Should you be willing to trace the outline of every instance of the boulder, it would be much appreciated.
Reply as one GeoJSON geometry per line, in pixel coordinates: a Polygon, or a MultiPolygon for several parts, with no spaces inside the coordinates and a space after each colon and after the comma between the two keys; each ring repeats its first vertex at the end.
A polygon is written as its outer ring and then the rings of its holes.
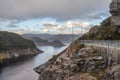
{"type": "Polygon", "coordinates": [[[92,77],[93,76],[87,74],[87,75],[86,74],[84,75],[80,74],[81,72],[88,73],[96,73],[94,74],[98,73],[98,75],[100,71],[105,69],[105,63],[102,56],[100,56],[94,48],[89,46],[81,46],[83,47],[79,46],[82,44],[78,43],[77,43],[69,47],[63,52],[56,56],[55,59],[52,59],[47,62],[44,64],[34,69],[34,71],[35,71],[40,74],[39,79],[40,80],[74,80],[75,77],[79,77],[75,79],[77,80],[96,80],[96,78],[92,77]],[[73,48],[73,51],[71,51],[71,48],[73,48]],[[79,74],[78,76],[74,75],[76,74],[79,74]],[[85,77],[86,75],[87,77],[85,77]],[[70,56],[67,56],[68,55],[70,56]]]}

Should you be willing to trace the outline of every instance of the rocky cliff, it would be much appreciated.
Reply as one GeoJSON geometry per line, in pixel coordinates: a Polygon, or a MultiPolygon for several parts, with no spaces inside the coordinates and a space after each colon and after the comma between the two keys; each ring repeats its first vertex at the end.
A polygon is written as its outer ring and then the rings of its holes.
{"type": "Polygon", "coordinates": [[[90,29],[90,30],[81,37],[78,39],[83,40],[120,40],[120,27],[116,26],[115,23],[112,22],[111,19],[112,21],[112,16],[108,18],[101,23],[100,26],[95,26],[90,29]]]}
{"type": "Polygon", "coordinates": [[[112,16],[111,16],[102,22],[99,26],[95,26],[93,27],[85,34],[79,39],[84,40],[120,40],[120,0],[112,0],[112,1],[110,5],[110,12],[112,16]]]}
{"type": "Polygon", "coordinates": [[[113,61],[109,61],[109,57],[108,56],[104,54],[100,51],[92,46],[86,46],[83,44],[81,44],[77,39],[76,41],[72,43],[69,47],[59,54],[58,55],[54,55],[52,59],[51,59],[47,62],[34,69],[39,75],[40,73],[39,80],[119,80],[120,78],[120,69],[119,64],[113,61]],[[110,76],[112,77],[109,77],[110,76]]]}
{"type": "Polygon", "coordinates": [[[120,26],[120,0],[112,0],[112,3],[110,5],[110,13],[112,14],[112,18],[111,21],[112,19],[112,23],[113,21],[116,26],[120,26]]]}
{"type": "Polygon", "coordinates": [[[39,50],[38,49],[32,41],[25,39],[22,37],[14,33],[7,32],[3,31],[0,31],[0,66],[3,65],[4,65],[13,61],[17,59],[17,58],[29,56],[35,55],[39,53],[39,52],[43,52],[39,50]]]}
{"type": "Polygon", "coordinates": [[[119,21],[119,4],[120,0],[112,0],[112,2],[110,6],[110,11],[112,15],[112,16],[103,21],[99,26],[92,27],[89,32],[85,34],[77,40],[73,42],[70,46],[58,55],[54,55],[52,59],[36,68],[33,70],[40,74],[40,75],[38,80],[120,80],[120,63],[118,62],[120,61],[119,57],[117,61],[115,61],[107,55],[106,50],[103,54],[103,52],[99,50],[101,48],[97,48],[92,46],[87,46],[81,43],[80,42],[79,40],[116,40],[120,40],[120,25],[118,19],[119,21]]]}

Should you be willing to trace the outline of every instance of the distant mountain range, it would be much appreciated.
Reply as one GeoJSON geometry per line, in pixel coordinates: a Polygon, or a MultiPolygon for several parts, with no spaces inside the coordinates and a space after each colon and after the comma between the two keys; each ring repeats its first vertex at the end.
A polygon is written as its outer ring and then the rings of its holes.
{"type": "Polygon", "coordinates": [[[36,45],[41,46],[49,46],[60,47],[65,45],[60,41],[58,40],[54,40],[51,42],[47,40],[43,39],[42,39],[39,37],[29,37],[29,39],[33,41],[36,45]]]}
{"type": "Polygon", "coordinates": [[[51,42],[55,40],[58,40],[65,44],[71,43],[71,42],[75,40],[81,36],[79,33],[79,35],[69,34],[25,34],[21,36],[25,37],[23,38],[29,39],[33,37],[38,37],[42,39],[47,40],[51,42]]]}

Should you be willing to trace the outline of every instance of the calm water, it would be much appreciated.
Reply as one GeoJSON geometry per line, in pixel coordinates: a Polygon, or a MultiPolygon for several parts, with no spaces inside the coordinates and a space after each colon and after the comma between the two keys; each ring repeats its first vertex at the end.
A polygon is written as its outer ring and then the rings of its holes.
{"type": "Polygon", "coordinates": [[[66,48],[66,46],[64,47],[59,48],[55,48],[51,46],[44,46],[40,47],[37,47],[40,49],[44,51],[44,53],[38,55],[30,59],[23,62],[19,62],[13,65],[3,68],[2,72],[0,74],[0,80],[38,80],[38,77],[39,75],[33,71],[33,67],[34,68],[40,65],[41,64],[42,64],[49,60],[52,56],[57,54],[66,48]]]}

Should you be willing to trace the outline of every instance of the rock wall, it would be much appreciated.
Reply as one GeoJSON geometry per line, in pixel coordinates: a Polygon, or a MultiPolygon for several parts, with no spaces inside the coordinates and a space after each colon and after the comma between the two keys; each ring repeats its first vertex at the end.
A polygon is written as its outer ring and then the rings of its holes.
{"type": "Polygon", "coordinates": [[[112,3],[110,5],[110,12],[112,16],[112,20],[115,24],[116,26],[120,26],[120,0],[112,0],[112,3]]]}

